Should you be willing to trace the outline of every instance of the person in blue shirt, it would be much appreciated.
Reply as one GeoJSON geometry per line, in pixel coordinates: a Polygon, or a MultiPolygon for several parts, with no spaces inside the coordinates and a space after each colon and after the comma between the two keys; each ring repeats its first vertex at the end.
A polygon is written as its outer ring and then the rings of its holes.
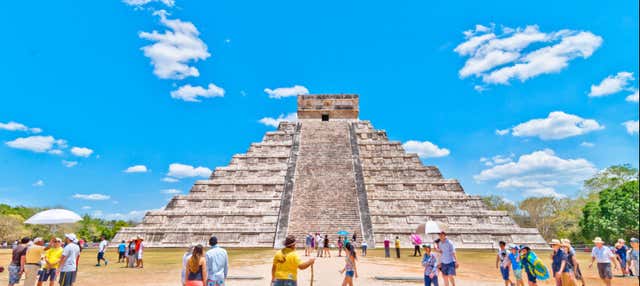
{"type": "Polygon", "coordinates": [[[622,275],[623,277],[627,275],[628,274],[627,267],[627,253],[628,249],[625,244],[625,240],[621,238],[616,242],[615,252],[618,262],[620,263],[622,275]]]}
{"type": "Polygon", "coordinates": [[[524,286],[524,281],[522,277],[522,264],[520,260],[519,250],[517,246],[513,244],[509,244],[508,247],[509,253],[507,257],[508,258],[505,262],[506,269],[511,268],[514,274],[515,279],[516,283],[516,286],[524,286]]]}
{"type": "Polygon", "coordinates": [[[424,249],[424,253],[422,261],[422,265],[424,268],[424,286],[438,286],[438,276],[437,278],[438,270],[438,266],[437,259],[435,255],[431,253],[431,244],[426,244],[422,245],[423,249],[424,249]]]}
{"type": "Polygon", "coordinates": [[[118,252],[119,254],[118,259],[118,263],[125,262],[125,257],[126,247],[125,240],[122,240],[120,244],[118,246],[118,252]]]}

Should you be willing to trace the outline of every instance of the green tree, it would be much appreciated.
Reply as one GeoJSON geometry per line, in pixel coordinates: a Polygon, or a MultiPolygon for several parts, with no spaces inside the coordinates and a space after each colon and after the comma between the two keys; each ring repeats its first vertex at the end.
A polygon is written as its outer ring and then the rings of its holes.
{"type": "Polygon", "coordinates": [[[624,237],[637,236],[639,231],[639,205],[640,193],[638,180],[626,182],[614,188],[608,188],[599,192],[599,201],[591,201],[586,204],[583,209],[583,215],[579,223],[582,237],[586,240],[591,239],[596,236],[600,236],[607,241],[612,241],[624,237]]]}
{"type": "Polygon", "coordinates": [[[552,197],[529,197],[519,203],[519,208],[528,215],[530,221],[538,230],[543,237],[548,240],[555,237],[562,225],[557,215],[564,205],[563,202],[552,197]]]}
{"type": "Polygon", "coordinates": [[[601,191],[601,190],[617,188],[627,182],[632,181],[638,181],[638,169],[634,168],[628,164],[624,164],[622,165],[615,165],[608,168],[598,173],[591,178],[586,180],[584,183],[585,188],[592,193],[597,193],[601,191]]]}

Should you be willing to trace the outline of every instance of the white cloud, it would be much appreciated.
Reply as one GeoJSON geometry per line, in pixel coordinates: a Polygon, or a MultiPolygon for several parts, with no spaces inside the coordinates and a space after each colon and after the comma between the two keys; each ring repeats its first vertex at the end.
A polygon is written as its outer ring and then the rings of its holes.
{"type": "Polygon", "coordinates": [[[567,196],[563,194],[561,194],[555,191],[555,189],[551,188],[533,188],[535,189],[531,189],[525,190],[525,192],[528,196],[537,197],[553,197],[559,199],[566,198],[567,196]]]}
{"type": "Polygon", "coordinates": [[[38,180],[32,184],[32,186],[39,187],[41,187],[45,185],[44,181],[40,179],[41,180],[38,180]]]}
{"type": "Polygon", "coordinates": [[[496,182],[496,187],[500,189],[516,189],[522,191],[529,191],[540,195],[543,191],[550,195],[549,189],[553,190],[557,187],[562,186],[570,186],[575,187],[581,185],[585,179],[590,177],[598,171],[593,164],[587,160],[582,158],[574,159],[566,159],[558,157],[551,149],[546,149],[519,156],[517,161],[509,162],[502,164],[495,165],[474,176],[474,179],[478,182],[496,182]]]}
{"type": "Polygon", "coordinates": [[[175,0],[123,0],[123,3],[128,4],[126,5],[132,6],[141,7],[153,2],[158,2],[163,4],[169,7],[173,7],[175,4],[175,0]]]}
{"type": "Polygon", "coordinates": [[[159,191],[164,194],[169,194],[173,195],[182,193],[183,192],[177,189],[166,189],[159,191]]]}
{"type": "Polygon", "coordinates": [[[118,213],[105,213],[101,210],[97,210],[92,213],[93,217],[101,218],[107,220],[113,220],[136,221],[141,221],[146,213],[154,210],[133,210],[128,212],[122,213],[116,212],[118,213]]]}
{"type": "Polygon", "coordinates": [[[453,50],[461,56],[467,57],[465,64],[458,73],[462,79],[471,76],[479,77],[485,84],[508,84],[510,80],[516,78],[522,81],[543,74],[560,72],[570,61],[578,57],[589,58],[602,42],[602,38],[589,32],[568,30],[561,30],[549,33],[541,32],[537,26],[533,25],[522,28],[503,28],[501,35],[495,33],[495,27],[488,28],[480,25],[480,29],[476,27],[475,31],[465,31],[466,40],[453,50]],[[537,44],[543,46],[536,49],[530,49],[532,44],[537,44]]]}
{"type": "Polygon", "coordinates": [[[631,135],[640,133],[639,132],[639,121],[636,121],[630,120],[623,123],[621,124],[624,126],[625,126],[627,133],[631,135]]]}
{"type": "Polygon", "coordinates": [[[412,153],[417,153],[420,158],[442,157],[447,156],[451,153],[447,148],[441,148],[434,144],[428,141],[421,141],[410,140],[402,144],[402,146],[407,152],[412,153]]]}
{"type": "Polygon", "coordinates": [[[604,126],[601,125],[596,121],[592,119],[584,119],[575,115],[565,113],[561,111],[550,112],[547,118],[535,119],[522,123],[512,128],[512,135],[519,137],[538,137],[543,140],[556,140],[586,134],[593,131],[604,129],[604,126]]]}
{"type": "Polygon", "coordinates": [[[162,181],[170,183],[174,183],[180,181],[177,179],[169,177],[166,177],[162,179],[162,181]]]}
{"type": "Polygon", "coordinates": [[[62,163],[65,167],[70,168],[71,168],[77,165],[79,163],[76,161],[72,161],[62,160],[62,163]]]}
{"type": "Polygon", "coordinates": [[[508,134],[509,134],[510,130],[511,129],[506,128],[508,129],[501,129],[503,130],[498,129],[494,132],[498,135],[502,136],[508,134]]]}
{"type": "Polygon", "coordinates": [[[510,162],[512,162],[515,155],[513,154],[509,154],[511,155],[497,155],[490,158],[488,158],[484,157],[480,158],[480,162],[483,162],[486,166],[490,166],[502,164],[510,162]]]}
{"type": "Polygon", "coordinates": [[[170,93],[172,98],[190,102],[200,102],[198,97],[205,98],[219,97],[223,97],[225,93],[224,89],[221,88],[212,83],[210,83],[206,89],[200,86],[193,86],[189,84],[184,85],[170,93]]]}
{"type": "Polygon", "coordinates": [[[303,94],[308,94],[309,92],[307,88],[303,86],[297,85],[292,86],[294,87],[283,87],[274,89],[266,88],[265,87],[264,92],[268,94],[270,99],[271,98],[281,99],[280,98],[295,96],[303,94]]]}
{"type": "Polygon", "coordinates": [[[32,136],[28,137],[18,138],[12,141],[6,142],[6,145],[12,148],[32,151],[34,152],[41,153],[50,151],[54,154],[58,152],[52,149],[55,147],[63,148],[66,147],[66,141],[61,139],[56,139],[51,136],[32,136]]]}
{"type": "Polygon", "coordinates": [[[135,166],[131,166],[124,170],[123,172],[128,173],[146,173],[148,170],[146,166],[144,165],[133,165],[135,166]]]}
{"type": "Polygon", "coordinates": [[[204,167],[200,166],[201,167],[195,167],[188,165],[177,163],[172,163],[169,167],[169,171],[166,176],[178,178],[197,177],[202,177],[206,178],[210,176],[213,171],[208,168],[204,167]]]}
{"type": "Polygon", "coordinates": [[[591,85],[589,96],[592,97],[599,97],[617,93],[627,88],[633,81],[635,79],[632,72],[619,72],[615,75],[611,75],[602,80],[598,85],[591,85]]]}
{"type": "Polygon", "coordinates": [[[30,128],[23,124],[17,122],[11,121],[7,123],[4,123],[0,122],[0,130],[15,131],[21,131],[28,132],[36,134],[42,132],[42,129],[38,128],[30,128]]]}
{"type": "Polygon", "coordinates": [[[280,114],[277,118],[267,117],[265,117],[259,120],[259,122],[265,125],[274,127],[278,127],[279,123],[284,121],[291,122],[296,122],[297,120],[297,113],[290,113],[285,116],[284,114],[280,114]]]}
{"type": "Polygon", "coordinates": [[[84,147],[72,147],[71,149],[71,153],[76,156],[81,157],[89,157],[94,151],[91,149],[84,147]]]}
{"type": "Polygon", "coordinates": [[[595,144],[591,142],[587,142],[585,141],[581,143],[580,146],[585,147],[591,148],[595,146],[595,144]]]}
{"type": "Polygon", "coordinates": [[[88,210],[92,208],[91,206],[82,206],[81,209],[86,210],[88,210]]]}
{"type": "Polygon", "coordinates": [[[102,194],[98,194],[97,193],[93,194],[74,194],[72,197],[76,199],[88,200],[97,201],[102,200],[106,200],[110,199],[110,196],[102,194]]]}
{"type": "Polygon", "coordinates": [[[639,91],[636,89],[634,93],[630,95],[627,96],[626,99],[627,102],[633,102],[638,103],[639,101],[639,91]]]}
{"type": "Polygon", "coordinates": [[[195,26],[190,22],[181,21],[180,19],[166,19],[167,11],[160,10],[153,13],[160,17],[160,22],[168,29],[161,33],[157,31],[150,32],[140,32],[138,37],[155,42],[142,48],[145,56],[149,57],[154,68],[154,74],[160,78],[165,79],[183,79],[190,76],[199,77],[199,70],[188,64],[200,60],[204,60],[210,57],[206,44],[199,37],[199,32],[195,26]]]}

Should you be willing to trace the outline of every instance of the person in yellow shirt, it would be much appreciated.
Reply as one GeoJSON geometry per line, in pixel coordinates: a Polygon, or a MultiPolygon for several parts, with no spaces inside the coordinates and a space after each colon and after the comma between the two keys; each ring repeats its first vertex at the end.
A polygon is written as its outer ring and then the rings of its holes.
{"type": "Polygon", "coordinates": [[[61,257],[62,257],[63,249],[61,246],[62,242],[61,238],[52,238],[50,242],[50,247],[44,254],[45,265],[44,266],[41,274],[38,280],[38,286],[42,286],[43,282],[49,281],[49,286],[53,286],[55,281],[56,275],[56,269],[58,268],[61,257]]]}
{"type": "Polygon", "coordinates": [[[39,237],[33,240],[33,245],[29,246],[26,253],[25,258],[25,279],[24,286],[35,286],[38,279],[38,272],[41,267],[41,259],[44,252],[44,240],[39,237]]]}
{"type": "Polygon", "coordinates": [[[395,246],[396,254],[397,258],[400,258],[400,252],[401,242],[398,236],[396,236],[395,242],[395,246]]]}
{"type": "Polygon", "coordinates": [[[297,269],[303,270],[314,264],[316,258],[312,258],[304,262],[302,262],[296,251],[296,239],[294,235],[288,235],[283,244],[286,247],[276,253],[273,260],[272,271],[272,286],[297,286],[297,269]]]}

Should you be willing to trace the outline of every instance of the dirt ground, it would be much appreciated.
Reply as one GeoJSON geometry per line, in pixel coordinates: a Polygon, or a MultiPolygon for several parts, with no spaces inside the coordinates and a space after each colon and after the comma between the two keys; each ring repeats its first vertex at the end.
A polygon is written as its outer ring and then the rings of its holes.
{"type": "MultiPolygon", "coordinates": [[[[77,286],[116,286],[124,285],[157,286],[180,285],[180,266],[184,249],[145,249],[145,269],[128,269],[117,263],[117,254],[112,247],[105,256],[110,260],[109,266],[95,267],[96,249],[86,249],[81,256],[77,286]]],[[[384,259],[382,249],[370,250],[367,257],[358,257],[359,278],[355,280],[355,285],[423,285],[420,281],[407,282],[375,280],[375,276],[387,276],[420,278],[422,273],[420,262],[420,258],[411,256],[413,250],[403,249],[401,259],[384,259]]],[[[228,249],[231,267],[227,284],[231,286],[269,285],[270,277],[271,261],[274,249],[228,249]],[[249,276],[262,278],[258,280],[232,279],[249,276]]],[[[493,251],[459,250],[458,255],[460,262],[457,279],[457,285],[504,285],[495,266],[495,255],[493,251]]],[[[332,258],[318,258],[314,267],[314,286],[341,285],[342,277],[338,272],[344,265],[344,258],[336,257],[337,251],[332,251],[332,258]]],[[[588,269],[589,253],[579,253],[578,257],[583,267],[583,272],[587,278],[587,285],[604,285],[598,280],[596,269],[588,269]]],[[[624,286],[639,285],[637,278],[623,278],[615,277],[612,285],[624,286]]],[[[299,285],[309,285],[311,270],[299,271],[299,285]]],[[[2,249],[0,253],[0,265],[7,266],[10,259],[10,250],[2,249]]],[[[8,275],[6,271],[0,274],[0,285],[7,283],[8,275]]],[[[539,252],[539,256],[544,258],[546,263],[550,263],[549,253],[539,252]]],[[[549,280],[538,285],[554,285],[549,280]]],[[[304,259],[303,252],[299,254],[304,259]]]]}

